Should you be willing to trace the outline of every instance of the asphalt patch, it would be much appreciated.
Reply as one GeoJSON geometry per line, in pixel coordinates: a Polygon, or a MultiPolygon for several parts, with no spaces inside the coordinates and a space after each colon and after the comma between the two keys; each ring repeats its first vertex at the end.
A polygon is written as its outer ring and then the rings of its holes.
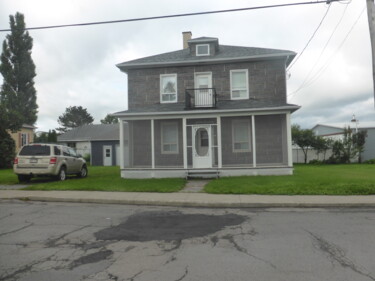
{"type": "Polygon", "coordinates": [[[94,234],[97,240],[115,240],[138,241],[140,242],[158,240],[165,241],[172,241],[200,237],[214,233],[228,226],[239,225],[245,221],[245,217],[233,214],[219,215],[185,214],[177,211],[172,212],[143,212],[131,216],[124,222],[116,226],[110,227],[99,231],[94,234]]]}
{"type": "Polygon", "coordinates": [[[84,256],[81,257],[76,260],[73,261],[70,265],[70,269],[86,264],[95,263],[99,262],[106,259],[114,253],[110,250],[104,250],[106,251],[101,251],[84,256]]]}

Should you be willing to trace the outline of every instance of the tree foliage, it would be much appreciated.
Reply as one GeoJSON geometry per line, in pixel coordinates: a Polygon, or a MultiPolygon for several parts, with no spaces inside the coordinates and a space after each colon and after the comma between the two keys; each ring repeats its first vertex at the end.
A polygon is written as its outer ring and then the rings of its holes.
{"type": "Polygon", "coordinates": [[[15,16],[10,15],[10,25],[11,33],[7,35],[5,40],[3,41],[0,68],[0,72],[3,77],[3,82],[0,93],[0,101],[4,111],[8,115],[9,127],[12,131],[16,131],[21,128],[22,124],[34,125],[37,119],[37,114],[36,91],[34,85],[34,77],[36,76],[35,65],[32,59],[31,55],[33,44],[33,39],[25,29],[24,15],[17,12],[15,16]]]}
{"type": "Polygon", "coordinates": [[[83,125],[92,124],[94,120],[92,116],[88,113],[86,108],[84,108],[81,106],[73,106],[66,108],[65,112],[61,115],[59,117],[57,121],[62,127],[56,129],[60,132],[65,132],[69,130],[83,125]]]}
{"type": "Polygon", "coordinates": [[[7,168],[11,167],[11,164],[13,159],[15,155],[15,143],[9,133],[3,130],[0,130],[0,168],[7,168]]]}
{"type": "Polygon", "coordinates": [[[299,125],[294,124],[293,126],[292,124],[292,140],[294,144],[300,147],[304,154],[304,162],[306,165],[307,161],[307,156],[308,150],[314,148],[314,145],[316,145],[316,137],[313,131],[309,129],[301,129],[299,125]]]}
{"type": "Polygon", "coordinates": [[[115,124],[119,123],[118,118],[110,115],[108,113],[105,118],[100,120],[101,124],[115,124]]]}
{"type": "Polygon", "coordinates": [[[34,137],[34,142],[37,143],[56,143],[57,141],[57,134],[55,130],[49,130],[48,132],[44,132],[40,133],[41,134],[37,136],[36,134],[34,137]]]}

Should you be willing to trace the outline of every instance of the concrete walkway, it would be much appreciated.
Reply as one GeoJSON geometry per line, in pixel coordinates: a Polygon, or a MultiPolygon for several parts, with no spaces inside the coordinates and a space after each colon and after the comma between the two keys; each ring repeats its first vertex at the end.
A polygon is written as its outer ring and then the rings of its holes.
{"type": "Polygon", "coordinates": [[[150,193],[128,192],[111,192],[89,191],[36,191],[14,190],[0,190],[0,200],[12,199],[16,199],[36,201],[69,202],[99,203],[112,204],[146,205],[167,206],[211,207],[230,207],[235,208],[244,207],[257,207],[261,208],[282,207],[375,207],[375,195],[367,196],[289,196],[247,195],[220,195],[201,193],[150,193]]]}

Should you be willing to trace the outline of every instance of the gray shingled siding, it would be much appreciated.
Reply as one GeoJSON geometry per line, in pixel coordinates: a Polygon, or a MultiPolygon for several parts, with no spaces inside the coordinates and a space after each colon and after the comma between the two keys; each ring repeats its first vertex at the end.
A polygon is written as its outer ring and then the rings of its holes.
{"type": "Polygon", "coordinates": [[[105,145],[112,146],[112,165],[115,166],[116,164],[116,147],[119,143],[119,141],[94,141],[92,142],[91,143],[91,153],[92,151],[91,158],[91,165],[96,166],[102,166],[104,165],[103,160],[103,154],[104,156],[103,147],[105,145]]]}
{"type": "Polygon", "coordinates": [[[274,165],[272,164],[281,165],[279,164],[286,165],[287,163],[287,149],[286,120],[285,115],[267,115],[263,116],[256,116],[255,119],[256,141],[256,157],[258,166],[265,165],[274,165]]]}
{"type": "MultiPolygon", "coordinates": [[[[253,155],[252,151],[248,152],[233,152],[233,145],[232,126],[233,120],[241,120],[248,119],[250,123],[250,133],[251,131],[251,116],[247,117],[225,117],[221,119],[222,135],[222,163],[223,167],[241,165],[239,166],[247,165],[252,166],[253,160],[253,155]]],[[[251,143],[250,141],[250,145],[252,145],[251,143]]]]}
{"type": "Polygon", "coordinates": [[[169,119],[167,120],[155,120],[154,125],[154,132],[155,142],[154,140],[155,148],[155,168],[170,167],[179,167],[183,168],[183,153],[182,130],[182,120],[169,119]],[[170,154],[162,153],[162,146],[161,127],[163,122],[176,122],[178,127],[178,153],[174,154],[170,154]]]}
{"type": "Polygon", "coordinates": [[[220,100],[230,100],[230,70],[239,69],[248,69],[249,77],[249,94],[251,99],[277,101],[286,103],[285,61],[282,59],[274,60],[254,62],[218,64],[194,66],[166,67],[160,68],[128,70],[128,87],[129,109],[139,107],[143,107],[155,104],[160,104],[160,74],[170,74],[177,73],[178,103],[185,103],[185,89],[190,88],[194,88],[194,72],[212,72],[212,86],[215,88],[220,100]]]}

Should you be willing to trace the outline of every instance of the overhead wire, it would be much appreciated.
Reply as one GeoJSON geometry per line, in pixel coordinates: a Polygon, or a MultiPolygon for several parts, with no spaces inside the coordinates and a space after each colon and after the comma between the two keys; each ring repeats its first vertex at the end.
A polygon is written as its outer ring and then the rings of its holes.
{"type": "Polygon", "coordinates": [[[328,13],[331,6],[331,4],[330,3],[325,13],[319,23],[317,27],[314,31],[312,35],[302,50],[297,57],[293,60],[292,64],[290,64],[287,70],[290,70],[299,59],[302,55],[306,49],[309,45],[312,40],[321,26],[328,13]]]}
{"type": "MultiPolygon", "coordinates": [[[[86,26],[95,25],[110,24],[128,22],[152,20],[171,18],[193,16],[197,16],[202,15],[223,13],[236,12],[251,10],[263,9],[285,7],[292,6],[317,4],[324,3],[340,2],[342,0],[322,0],[318,1],[302,2],[293,3],[289,3],[273,5],[262,6],[242,8],[221,10],[188,13],[159,16],[145,17],[141,18],[125,19],[119,20],[103,21],[83,23],[68,24],[58,25],[54,25],[34,27],[26,27],[25,30],[36,30],[49,29],[71,27],[86,26]]],[[[0,29],[0,32],[7,32],[11,31],[11,29],[0,29]]]]}
{"type": "MultiPolygon", "coordinates": [[[[338,47],[327,60],[325,64],[316,72],[312,78],[305,86],[306,87],[310,86],[312,84],[325,72],[332,60],[336,55],[338,52],[342,47],[346,41],[356,25],[363,14],[366,8],[366,5],[362,10],[358,17],[357,17],[355,21],[338,47]]],[[[289,95],[287,96],[291,97],[297,93],[300,89],[297,90],[293,92],[289,95]]]]}
{"type": "Polygon", "coordinates": [[[314,64],[305,78],[302,83],[298,88],[298,89],[291,94],[290,95],[297,92],[302,89],[305,85],[312,72],[315,68],[319,62],[328,45],[333,37],[337,29],[341,23],[345,15],[346,11],[348,7],[348,4],[347,4],[339,20],[333,30],[330,36],[324,46],[314,64]]]}

